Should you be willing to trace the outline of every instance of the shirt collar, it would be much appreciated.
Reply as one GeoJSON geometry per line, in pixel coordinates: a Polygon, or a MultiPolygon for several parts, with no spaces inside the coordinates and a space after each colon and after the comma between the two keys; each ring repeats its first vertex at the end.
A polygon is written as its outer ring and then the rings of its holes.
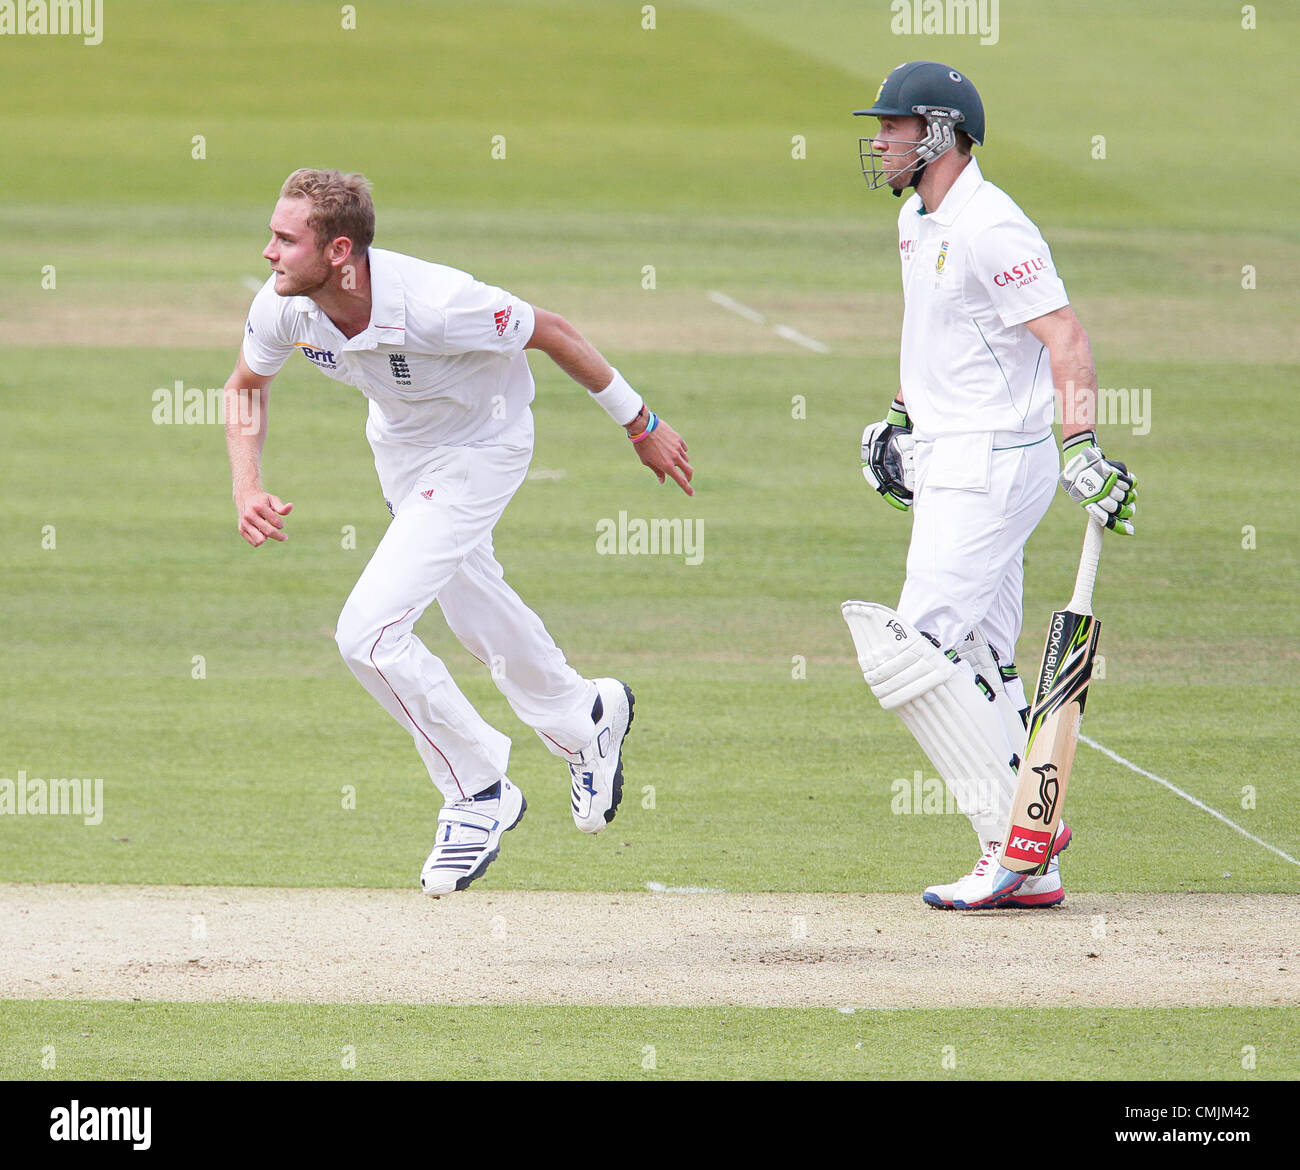
{"type": "Polygon", "coordinates": [[[939,207],[927,213],[925,219],[944,226],[951,225],[984,181],[977,160],[972,156],[946,194],[939,207]]]}
{"type": "MultiPolygon", "coordinates": [[[[372,304],[371,321],[367,328],[346,342],[344,349],[372,349],[379,345],[405,345],[405,295],[400,273],[389,252],[371,247],[367,255],[369,266],[372,304]]],[[[295,310],[319,317],[320,309],[310,297],[296,296],[291,299],[295,310]]]]}

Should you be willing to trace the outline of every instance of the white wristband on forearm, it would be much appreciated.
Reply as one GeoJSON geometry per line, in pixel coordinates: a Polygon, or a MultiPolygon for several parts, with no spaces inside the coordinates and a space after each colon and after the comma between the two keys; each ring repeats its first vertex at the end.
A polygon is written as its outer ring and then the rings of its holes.
{"type": "Polygon", "coordinates": [[[625,427],[631,424],[639,414],[643,405],[643,399],[629,384],[615,368],[613,378],[607,387],[598,392],[589,392],[593,398],[610,416],[619,425],[625,427]]]}

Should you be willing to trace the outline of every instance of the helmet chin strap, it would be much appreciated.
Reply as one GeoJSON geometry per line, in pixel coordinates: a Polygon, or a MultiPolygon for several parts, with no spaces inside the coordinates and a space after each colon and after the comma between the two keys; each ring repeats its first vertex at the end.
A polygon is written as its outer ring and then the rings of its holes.
{"type": "Polygon", "coordinates": [[[911,180],[904,188],[893,189],[894,197],[901,197],[902,191],[908,187],[917,188],[928,164],[936,160],[955,146],[956,141],[954,128],[960,116],[956,111],[919,106],[913,108],[915,113],[925,118],[927,127],[925,137],[917,147],[918,165],[913,172],[911,180]]]}
{"type": "Polygon", "coordinates": [[[893,194],[895,198],[900,198],[904,190],[911,188],[918,188],[922,177],[926,168],[927,163],[921,163],[914,170],[911,180],[902,188],[893,188],[893,194]]]}

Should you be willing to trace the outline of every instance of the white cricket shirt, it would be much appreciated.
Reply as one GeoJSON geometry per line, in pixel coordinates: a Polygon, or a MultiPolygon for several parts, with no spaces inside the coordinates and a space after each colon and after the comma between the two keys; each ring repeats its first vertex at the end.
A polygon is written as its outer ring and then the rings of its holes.
{"type": "Polygon", "coordinates": [[[295,349],[327,376],[360,389],[369,401],[368,437],[374,445],[469,446],[489,441],[519,419],[534,396],[534,381],[523,349],[534,331],[535,313],[528,303],[456,269],[373,247],[368,250],[372,299],[371,322],[363,332],[348,340],[309,297],[276,295],[273,275],[254,297],[245,328],[242,356],[251,370],[263,376],[276,374],[295,349]]]}
{"type": "Polygon", "coordinates": [[[973,156],[936,210],[926,214],[916,193],[901,207],[898,223],[905,310],[900,353],[900,385],[917,439],[976,432],[1009,432],[1037,439],[1051,429],[1055,396],[1048,353],[1023,323],[1070,303],[1039,230],[1004,192],[984,179],[973,156]]]}

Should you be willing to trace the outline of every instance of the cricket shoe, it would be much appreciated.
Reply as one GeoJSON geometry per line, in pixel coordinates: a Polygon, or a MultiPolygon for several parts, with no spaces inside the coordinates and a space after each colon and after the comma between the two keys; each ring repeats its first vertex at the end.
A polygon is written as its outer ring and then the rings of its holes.
{"type": "Polygon", "coordinates": [[[498,855],[501,836],[519,823],[527,807],[522,791],[503,777],[497,784],[471,797],[445,805],[439,812],[436,843],[421,871],[421,887],[425,893],[435,897],[465,889],[480,876],[498,855]]]}
{"type": "Polygon", "coordinates": [[[991,907],[1019,888],[1025,880],[1025,876],[1006,869],[999,865],[997,860],[1001,850],[1001,842],[990,842],[972,870],[956,882],[928,887],[923,894],[923,900],[930,906],[941,909],[975,909],[991,907]]]}
{"type": "Polygon", "coordinates": [[[1022,884],[1009,896],[997,904],[997,909],[1034,909],[1059,905],[1065,900],[1059,869],[1059,862],[1054,856],[1045,875],[1027,876],[1022,884]]]}
{"type": "Polygon", "coordinates": [[[631,689],[617,679],[603,678],[595,680],[599,693],[591,715],[596,728],[592,740],[581,752],[568,756],[571,779],[571,803],[574,822],[580,830],[592,834],[600,832],[613,819],[622,797],[623,779],[621,749],[633,720],[634,697],[631,689]]]}
{"type": "Polygon", "coordinates": [[[1030,909],[1054,906],[1062,903],[1065,897],[1059,871],[1059,855],[1069,846],[1072,836],[1069,826],[1062,822],[1052,847],[1052,855],[1047,874],[1026,876],[1024,883],[1009,896],[997,905],[999,909],[1011,908],[1030,909]]]}
{"type": "Polygon", "coordinates": [[[1023,875],[1003,868],[997,860],[1002,844],[998,842],[990,843],[973,870],[957,882],[928,888],[922,896],[928,905],[943,909],[972,910],[1000,908],[1034,908],[1059,904],[1064,898],[1059,872],[1059,853],[1069,846],[1072,834],[1068,826],[1062,824],[1053,845],[1052,857],[1048,873],[1040,876],[1023,875]]]}

